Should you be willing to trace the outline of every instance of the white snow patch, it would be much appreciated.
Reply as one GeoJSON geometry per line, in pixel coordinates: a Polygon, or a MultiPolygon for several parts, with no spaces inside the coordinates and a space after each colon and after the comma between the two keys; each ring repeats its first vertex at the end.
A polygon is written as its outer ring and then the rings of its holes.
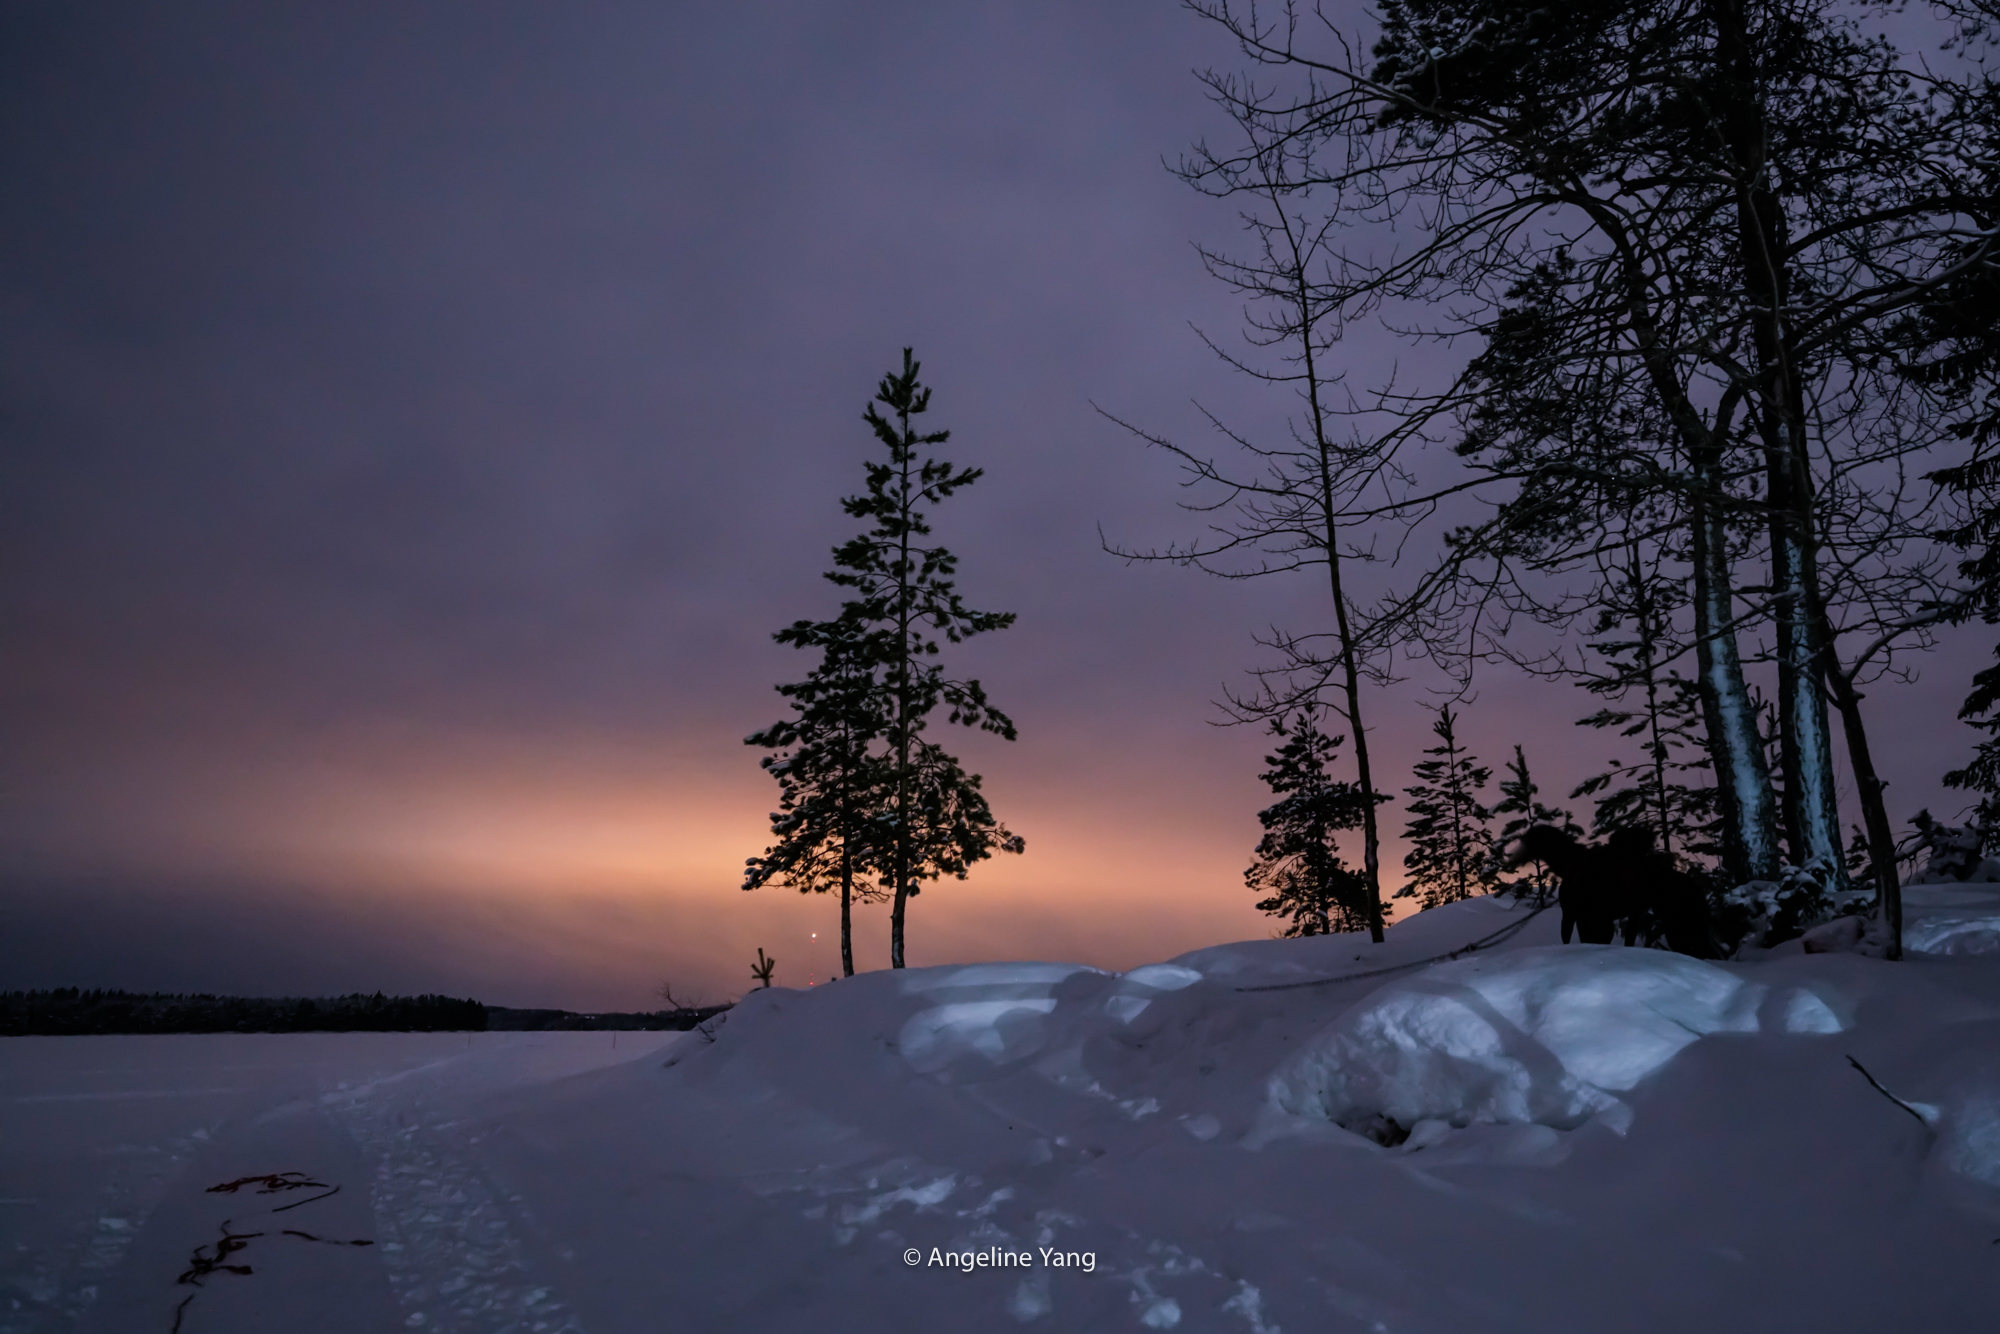
{"type": "Polygon", "coordinates": [[[1026,995],[1046,995],[1057,984],[1078,973],[1094,973],[1099,971],[1082,965],[1040,962],[1018,962],[940,967],[906,971],[900,986],[904,994],[915,995],[939,991],[999,990],[1026,995]]]}
{"type": "Polygon", "coordinates": [[[1054,1010],[1056,1002],[1052,998],[965,1002],[926,1009],[908,1019],[899,1034],[897,1046],[914,1070],[933,1073],[966,1052],[975,1052],[997,1065],[1033,1053],[1041,1047],[1041,1026],[1036,1020],[1054,1010]]]}
{"type": "Polygon", "coordinates": [[[1101,975],[1097,970],[1078,965],[1033,962],[936,968],[913,971],[901,981],[901,992],[938,1002],[910,1016],[902,1026],[896,1045],[909,1065],[920,1073],[937,1074],[967,1055],[976,1055],[997,1066],[1035,1054],[1045,1043],[1044,1017],[1056,1009],[1055,988],[1077,974],[1101,975]]]}
{"type": "Polygon", "coordinates": [[[1950,956],[2000,953],[2000,910],[1969,909],[1933,912],[1905,926],[1904,943],[1906,952],[1950,956]]]}
{"type": "MultiPolygon", "coordinates": [[[[1713,964],[1662,951],[1604,947],[1556,946],[1457,961],[1384,986],[1343,1015],[1270,1079],[1269,1098],[1286,1112],[1347,1125],[1385,1116],[1408,1128],[1430,1119],[1461,1127],[1477,1122],[1534,1124],[1570,1130],[1596,1115],[1617,1130],[1630,1120],[1619,1098],[1701,1036],[1719,1032],[1757,1032],[1764,990],[1713,964]]],[[[1785,1032],[1837,1033],[1845,1026],[1819,996],[1799,988],[1784,1001],[1774,1026],[1785,1032]]]]}
{"type": "Polygon", "coordinates": [[[1037,1274],[1020,1281],[1007,1301],[1006,1310],[1015,1320],[1026,1323],[1048,1314],[1053,1310],[1053,1303],[1050,1296],[1048,1280],[1045,1274],[1037,1274]]]}
{"type": "Polygon", "coordinates": [[[2000,1097],[1969,1097],[1953,1106],[1940,1119],[1939,1146],[1942,1162],[1949,1171],[2000,1188],[2000,1097]]]}
{"type": "Polygon", "coordinates": [[[1161,992],[1180,990],[1202,980],[1202,974],[1195,969],[1173,964],[1154,964],[1136,968],[1122,975],[1119,982],[1123,986],[1138,986],[1161,992]]]}
{"type": "Polygon", "coordinates": [[[1212,1114],[1204,1112],[1181,1117],[1180,1122],[1183,1129],[1196,1140],[1205,1142],[1214,1139],[1221,1129],[1220,1121],[1212,1114]]]}
{"type": "Polygon", "coordinates": [[[1794,988],[1779,994],[1775,1005],[1780,1031],[1792,1034],[1829,1034],[1844,1031],[1848,1026],[1818,994],[1803,988],[1794,988]]]}
{"type": "Polygon", "coordinates": [[[1239,1280],[1237,1293],[1223,1303],[1222,1310],[1242,1317],[1253,1334],[1282,1334],[1281,1327],[1264,1321],[1262,1294],[1255,1285],[1239,1280]]]}

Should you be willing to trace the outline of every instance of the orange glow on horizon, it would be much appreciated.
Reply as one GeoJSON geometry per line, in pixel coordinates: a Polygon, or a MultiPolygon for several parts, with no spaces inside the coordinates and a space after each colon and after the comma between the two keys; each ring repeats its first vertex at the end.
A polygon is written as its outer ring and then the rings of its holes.
{"type": "MultiPolygon", "coordinates": [[[[121,871],[219,878],[280,902],[292,895],[386,929],[416,929],[464,967],[513,982],[477,984],[499,1002],[645,1009],[663,976],[718,997],[749,986],[743,963],[762,945],[780,959],[779,985],[807,986],[838,970],[837,899],[773,886],[749,895],[740,890],[744,859],[766,848],[775,786],[737,753],[704,764],[550,741],[545,744],[444,744],[234,770],[229,782],[179,784],[170,822],[127,828],[127,847],[99,843],[89,850],[121,871]]],[[[911,907],[909,947],[913,965],[1042,957],[1124,969],[1207,945],[1275,935],[1280,924],[1258,913],[1241,877],[1256,835],[1254,809],[1233,810],[1162,774],[1156,787],[1076,792],[1056,779],[989,781],[996,805],[1029,841],[1025,856],[1000,855],[974,868],[969,880],[930,883],[911,907]]],[[[856,909],[857,967],[887,965],[887,908],[867,904],[856,909]]]]}

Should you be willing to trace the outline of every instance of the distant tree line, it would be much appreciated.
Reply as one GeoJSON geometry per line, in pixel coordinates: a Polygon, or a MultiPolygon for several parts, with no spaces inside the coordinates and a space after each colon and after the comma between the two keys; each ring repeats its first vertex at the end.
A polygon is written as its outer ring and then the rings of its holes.
{"type": "Polygon", "coordinates": [[[133,993],[117,990],[62,989],[0,992],[0,1033],[8,1036],[230,1032],[486,1030],[488,1008],[474,1000],[432,995],[401,997],[356,994],[330,998],[250,998],[197,994],[133,993]]]}
{"type": "Polygon", "coordinates": [[[378,1032],[621,1030],[688,1030],[729,1006],[692,1006],[647,1013],[578,1013],[560,1010],[489,1007],[475,1000],[425,994],[414,997],[357,994],[328,998],[246,998],[206,994],[132,993],[119,990],[60,988],[0,992],[0,1036],[343,1031],[378,1032]]]}
{"type": "Polygon", "coordinates": [[[556,1009],[529,1009],[487,1006],[487,1031],[688,1031],[732,1006],[726,1003],[713,1005],[690,1005],[650,1012],[573,1012],[556,1009]]]}

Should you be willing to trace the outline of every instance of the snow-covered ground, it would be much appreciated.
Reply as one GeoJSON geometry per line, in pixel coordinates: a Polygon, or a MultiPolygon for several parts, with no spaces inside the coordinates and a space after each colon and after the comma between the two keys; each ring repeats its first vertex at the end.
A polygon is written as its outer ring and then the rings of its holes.
{"type": "Polygon", "coordinates": [[[1413,917],[1378,948],[1355,936],[1226,945],[1121,975],[1043,962],[874,973],[810,991],[757,991],[706,1035],[611,1033],[125,1037],[0,1039],[0,1334],[265,1331],[595,1331],[1227,1330],[1232,1331],[1985,1331],[2000,1315],[2000,885],[1911,887],[1911,940],[1932,951],[1903,963],[1787,949],[1716,966],[1654,951],[1555,944],[1556,918],[1481,900],[1413,917]],[[1520,928],[1461,958],[1402,968],[1512,927],[1520,928]]]}

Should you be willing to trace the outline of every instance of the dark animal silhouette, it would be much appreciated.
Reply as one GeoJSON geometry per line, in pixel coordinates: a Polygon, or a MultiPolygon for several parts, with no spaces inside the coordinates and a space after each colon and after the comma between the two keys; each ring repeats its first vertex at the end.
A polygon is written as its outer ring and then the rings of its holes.
{"type": "Polygon", "coordinates": [[[1624,943],[1631,946],[1642,934],[1650,944],[1664,940],[1671,950],[1699,958],[1719,957],[1712,934],[1707,896],[1700,881],[1677,867],[1670,856],[1653,848],[1651,830],[1641,827],[1616,831],[1603,845],[1586,845],[1551,825],[1536,825],[1520,836],[1506,861],[1510,868],[1538,859],[1558,877],[1562,941],[1569,944],[1573,933],[1584,943],[1609,944],[1622,926],[1624,943]]]}

